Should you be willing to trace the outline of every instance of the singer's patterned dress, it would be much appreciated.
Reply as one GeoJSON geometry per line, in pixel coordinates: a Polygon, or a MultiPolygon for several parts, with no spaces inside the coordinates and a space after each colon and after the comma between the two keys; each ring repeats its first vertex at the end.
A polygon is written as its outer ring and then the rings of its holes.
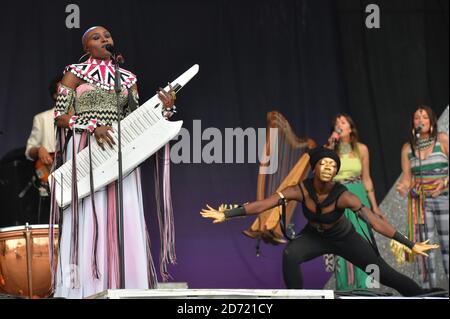
{"type": "MultiPolygon", "coordinates": [[[[441,191],[440,195],[434,198],[430,195],[436,188],[435,181],[442,178],[448,177],[448,159],[442,149],[441,143],[437,140],[431,154],[425,159],[420,161],[410,150],[408,155],[414,180],[416,185],[410,192],[408,196],[409,202],[410,238],[416,241],[424,241],[429,238],[431,243],[438,243],[442,254],[444,265],[444,269],[448,280],[449,272],[449,191],[448,187],[441,191]],[[437,239],[434,232],[437,232],[437,239]]],[[[419,280],[423,288],[432,288],[437,287],[436,268],[436,250],[429,251],[429,258],[416,257],[419,275],[419,280]]]]}
{"type": "MultiPolygon", "coordinates": [[[[71,205],[64,209],[62,216],[62,232],[54,284],[56,297],[83,298],[105,290],[119,288],[119,283],[116,212],[116,183],[115,182],[94,193],[93,199],[90,195],[78,202],[73,198],[71,205]]],[[[102,125],[110,125],[117,121],[116,102],[115,92],[111,88],[111,65],[103,61],[90,59],[83,64],[73,65],[66,68],[86,82],[74,89],[60,85],[56,108],[56,116],[67,113],[73,108],[77,117],[72,119],[73,125],[65,154],[66,160],[73,159],[73,154],[88,146],[89,138],[91,143],[96,143],[94,136],[89,134],[84,130],[93,118],[102,125]]],[[[156,278],[148,243],[148,236],[145,222],[139,168],[124,176],[123,184],[125,276],[125,288],[135,288],[144,289],[154,286],[156,278]]],[[[130,111],[129,104],[132,85],[136,82],[136,77],[128,71],[123,70],[123,87],[120,102],[126,113],[130,111]]],[[[132,97],[136,101],[137,93],[132,97]]]]}

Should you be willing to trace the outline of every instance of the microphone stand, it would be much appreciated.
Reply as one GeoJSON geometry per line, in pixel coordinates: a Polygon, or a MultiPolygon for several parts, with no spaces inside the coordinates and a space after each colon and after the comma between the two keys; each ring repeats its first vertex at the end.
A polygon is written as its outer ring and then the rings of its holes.
{"type": "Polygon", "coordinates": [[[120,279],[120,284],[119,288],[124,290],[125,286],[125,270],[124,247],[123,218],[123,186],[122,181],[123,179],[122,162],[121,128],[122,110],[120,106],[121,80],[120,75],[119,64],[123,63],[123,59],[119,56],[112,54],[111,58],[113,62],[115,71],[115,83],[114,87],[116,95],[117,110],[118,120],[117,130],[118,142],[118,170],[117,193],[117,203],[116,212],[118,240],[119,269],[120,279]]]}
{"type": "MultiPolygon", "coordinates": [[[[418,153],[419,167],[419,176],[420,180],[418,186],[418,188],[422,194],[422,191],[423,193],[422,186],[423,179],[422,166],[421,151],[419,146],[419,142],[420,134],[417,134],[416,137],[416,145],[418,153]]],[[[423,220],[423,229],[424,237],[420,239],[423,241],[424,241],[428,239],[427,236],[427,227],[426,222],[427,221],[423,220]]],[[[427,196],[423,196],[424,200],[423,205],[425,205],[426,197],[427,196]]],[[[419,236],[422,237],[420,233],[419,231],[419,236]]],[[[421,196],[423,195],[421,194],[420,194],[421,196]]]]}

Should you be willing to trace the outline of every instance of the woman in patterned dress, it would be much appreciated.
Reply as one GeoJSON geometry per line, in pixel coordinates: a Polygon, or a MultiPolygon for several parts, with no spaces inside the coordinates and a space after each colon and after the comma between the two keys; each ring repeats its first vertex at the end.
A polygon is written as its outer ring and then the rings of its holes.
{"type": "MultiPolygon", "coordinates": [[[[449,203],[448,180],[448,151],[449,143],[447,134],[438,132],[437,123],[437,118],[433,110],[427,106],[419,106],[412,115],[410,141],[404,144],[401,154],[401,160],[403,175],[397,186],[397,190],[403,197],[408,196],[408,234],[410,239],[437,241],[435,237],[435,230],[439,241],[443,258],[445,272],[448,280],[449,256],[449,203]]],[[[436,269],[437,265],[436,252],[432,251],[427,259],[419,257],[416,260],[420,276],[419,280],[424,288],[432,288],[437,287],[436,269]]]]}
{"type": "MultiPolygon", "coordinates": [[[[119,262],[117,253],[116,196],[116,181],[80,201],[73,195],[71,205],[62,211],[62,231],[57,266],[53,268],[55,293],[55,297],[82,298],[109,289],[119,288],[119,262]]],[[[63,154],[66,160],[73,159],[75,154],[91,143],[97,143],[104,148],[114,147],[115,142],[110,133],[113,129],[112,124],[118,121],[116,95],[114,88],[114,68],[107,45],[113,46],[114,42],[109,31],[97,25],[87,30],[82,38],[83,49],[89,57],[85,62],[67,66],[59,88],[55,111],[55,123],[59,128],[68,129],[69,134],[63,154]]],[[[144,216],[139,168],[124,176],[123,181],[125,288],[136,288],[143,289],[156,287],[156,276],[149,248],[147,231],[144,216]]],[[[134,74],[121,68],[121,83],[120,104],[123,109],[122,118],[138,106],[137,78],[134,74]]],[[[173,91],[160,90],[158,94],[166,109],[171,109],[174,103],[173,91]]],[[[53,221],[58,222],[58,217],[53,214],[53,221]]]]}

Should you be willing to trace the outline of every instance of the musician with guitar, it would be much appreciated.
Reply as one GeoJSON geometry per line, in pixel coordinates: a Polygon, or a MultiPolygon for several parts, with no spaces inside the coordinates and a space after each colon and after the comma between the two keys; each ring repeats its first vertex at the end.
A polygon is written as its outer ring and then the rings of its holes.
{"type": "MultiPolygon", "coordinates": [[[[55,146],[54,121],[54,109],[52,108],[34,116],[32,130],[27,142],[25,154],[27,158],[33,161],[40,161],[40,163],[50,168],[53,162],[53,157],[55,146]]],[[[53,101],[56,102],[57,92],[57,87],[62,78],[62,74],[52,79],[48,87],[50,95],[53,101]]]]}
{"type": "MultiPolygon", "coordinates": [[[[68,135],[65,143],[57,143],[66,146],[62,151],[65,161],[72,161],[73,173],[68,179],[72,186],[72,201],[62,212],[62,234],[60,242],[60,254],[57,267],[52,269],[55,275],[55,297],[82,298],[109,289],[118,289],[120,281],[119,260],[117,250],[118,237],[116,219],[117,208],[116,182],[112,182],[105,187],[94,191],[93,175],[90,176],[90,196],[78,198],[76,183],[78,173],[83,171],[92,174],[92,167],[107,158],[115,149],[117,142],[113,136],[113,125],[120,119],[117,110],[117,97],[114,87],[115,68],[112,62],[112,53],[114,42],[110,32],[99,25],[86,30],[82,38],[82,45],[88,60],[67,66],[58,93],[55,110],[55,122],[59,129],[68,129],[68,135]],[[94,148],[95,142],[101,146],[100,153],[91,152],[88,162],[76,161],[77,154],[85,148],[94,148]],[[73,115],[68,112],[72,108],[76,111],[73,115]]],[[[123,222],[125,277],[125,289],[140,289],[155,288],[157,280],[151,255],[144,215],[139,166],[123,176],[123,222]]],[[[120,118],[124,118],[138,107],[137,76],[130,71],[120,68],[121,80],[121,90],[118,95],[122,113],[120,118]]],[[[160,89],[157,94],[165,109],[165,116],[170,116],[174,107],[175,93],[171,88],[167,91],[160,89]]],[[[52,212],[52,219],[57,220],[58,212],[52,212]]]]}
{"type": "MultiPolygon", "coordinates": [[[[35,162],[35,169],[37,177],[39,180],[39,185],[40,201],[38,215],[38,223],[47,224],[50,210],[50,205],[48,187],[48,178],[53,161],[55,145],[54,113],[54,109],[52,108],[34,116],[32,129],[26,145],[25,156],[30,160],[35,162]]],[[[62,74],[52,79],[48,87],[50,95],[53,101],[56,101],[57,91],[57,87],[62,78],[62,74]]]]}

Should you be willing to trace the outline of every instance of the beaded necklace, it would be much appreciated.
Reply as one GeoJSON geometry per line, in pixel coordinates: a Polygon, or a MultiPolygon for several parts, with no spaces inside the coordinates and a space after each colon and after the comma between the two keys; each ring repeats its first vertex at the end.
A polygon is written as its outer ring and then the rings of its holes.
{"type": "Polygon", "coordinates": [[[346,155],[344,154],[349,154],[354,151],[353,150],[351,144],[344,144],[340,143],[338,147],[339,153],[339,154],[346,155]]]}
{"type": "Polygon", "coordinates": [[[434,142],[434,138],[432,137],[427,137],[429,138],[418,139],[416,143],[416,145],[419,150],[423,150],[429,148],[434,142]]]}
{"type": "MultiPolygon", "coordinates": [[[[82,63],[70,65],[66,67],[65,72],[69,71],[78,77],[89,83],[96,85],[106,90],[114,90],[115,79],[115,73],[114,66],[110,60],[102,60],[91,58],[82,63]]],[[[136,76],[132,73],[124,69],[120,68],[121,81],[123,85],[129,88],[137,82],[136,76]]]]}

